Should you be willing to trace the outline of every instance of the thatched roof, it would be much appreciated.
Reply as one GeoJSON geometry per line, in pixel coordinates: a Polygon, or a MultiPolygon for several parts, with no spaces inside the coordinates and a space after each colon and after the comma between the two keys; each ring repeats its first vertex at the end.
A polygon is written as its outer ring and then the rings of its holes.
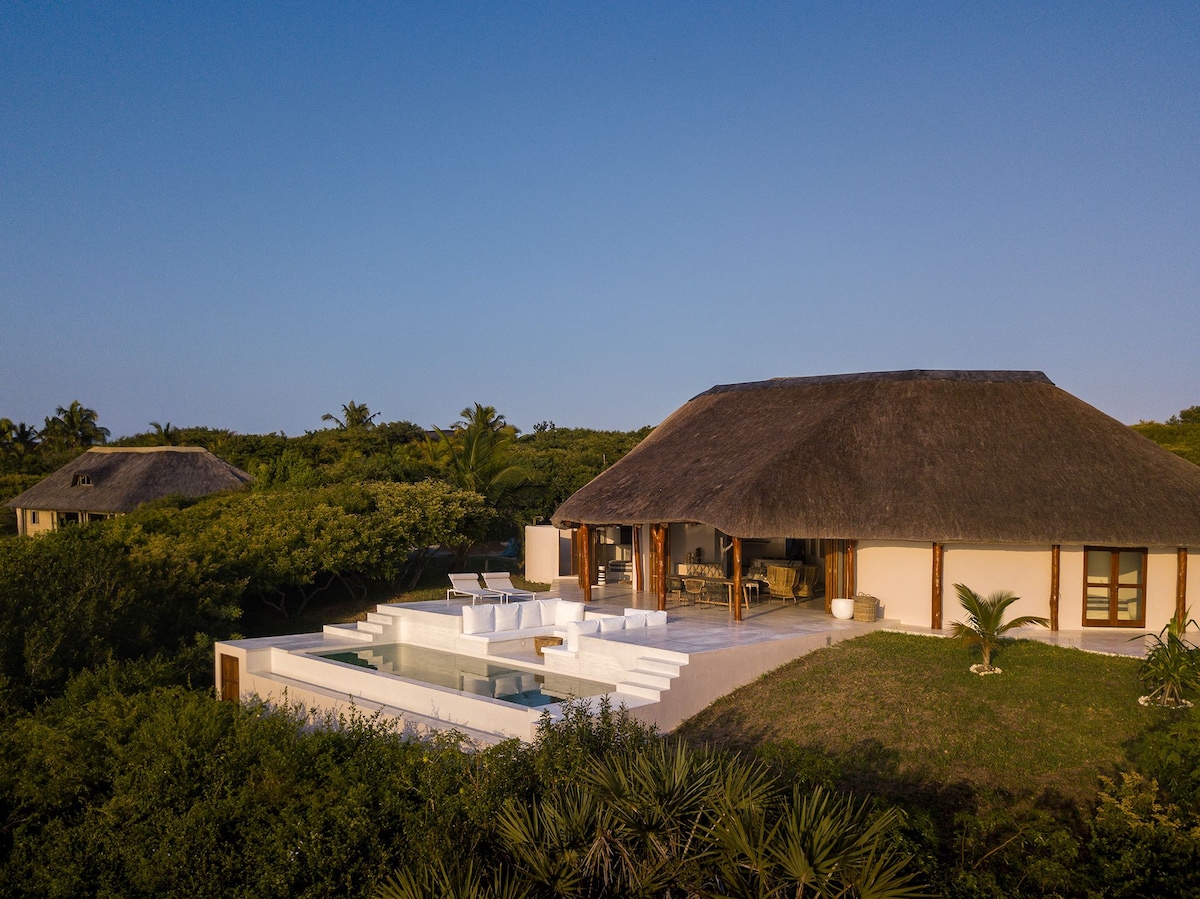
{"type": "Polygon", "coordinates": [[[639,446],[568,499],[552,517],[556,525],[691,522],[709,524],[732,536],[870,539],[1021,544],[1092,544],[1134,546],[1200,546],[1200,469],[1055,386],[1041,372],[907,371],[785,379],[713,387],[674,412],[639,446]]]}
{"type": "Polygon", "coordinates": [[[243,487],[252,479],[248,474],[216,457],[202,447],[163,447],[126,448],[106,447],[92,448],[7,503],[12,508],[99,513],[125,513],[148,501],[175,494],[195,497],[243,487]]]}

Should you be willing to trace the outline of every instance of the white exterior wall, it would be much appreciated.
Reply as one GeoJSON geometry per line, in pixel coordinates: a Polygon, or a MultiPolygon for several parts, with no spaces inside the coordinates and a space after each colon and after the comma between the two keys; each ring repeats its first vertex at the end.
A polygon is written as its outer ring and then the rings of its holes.
{"type": "Polygon", "coordinates": [[[881,617],[898,620],[903,623],[928,627],[931,623],[932,567],[932,544],[910,542],[898,543],[862,540],[857,545],[857,590],[877,597],[881,608],[881,617]]]}
{"type": "MultiPolygon", "coordinates": [[[[961,619],[961,608],[954,585],[963,584],[984,597],[998,590],[1010,591],[1021,598],[1008,611],[1007,618],[1029,615],[1050,618],[1052,553],[1050,546],[1035,546],[989,547],[977,545],[946,544],[944,550],[944,564],[943,625],[961,619]]],[[[1060,576],[1060,615],[1065,591],[1060,576]]],[[[1082,580],[1077,580],[1079,595],[1082,596],[1082,580]]],[[[1082,576],[1082,557],[1079,570],[1082,576]]],[[[1082,600],[1077,614],[1081,614],[1082,600]]],[[[1065,628],[1060,618],[1060,628],[1065,628]]]]}
{"type": "Polygon", "coordinates": [[[1070,546],[1063,545],[1060,551],[1060,602],[1059,625],[1060,630],[1080,630],[1084,628],[1083,621],[1085,571],[1085,559],[1083,547],[1078,545],[1070,546]]]}
{"type": "Polygon", "coordinates": [[[1161,549],[1151,548],[1148,552],[1147,564],[1146,605],[1146,631],[1158,631],[1174,616],[1178,577],[1178,564],[1177,549],[1161,549]]]}
{"type": "MultiPolygon", "coordinates": [[[[953,585],[961,583],[985,596],[996,590],[1010,590],[1021,599],[1011,607],[1009,618],[1027,614],[1050,618],[1052,552],[1050,546],[997,546],[945,544],[943,560],[943,626],[959,618],[961,608],[953,585]]],[[[857,560],[857,590],[879,597],[883,618],[896,619],[905,624],[929,627],[932,619],[932,543],[866,541],[859,541],[857,560]]],[[[1146,631],[1158,631],[1174,616],[1177,579],[1177,550],[1172,548],[1150,548],[1147,556],[1146,631]]],[[[1082,546],[1060,547],[1059,630],[1083,630],[1084,581],[1084,550],[1082,546]]],[[[1200,554],[1189,550],[1187,585],[1188,603],[1195,617],[1200,617],[1200,554]]]]}
{"type": "Polygon", "coordinates": [[[530,525],[525,527],[525,576],[528,580],[550,584],[554,579],[569,573],[570,567],[571,539],[569,530],[561,530],[551,525],[530,525]]]}

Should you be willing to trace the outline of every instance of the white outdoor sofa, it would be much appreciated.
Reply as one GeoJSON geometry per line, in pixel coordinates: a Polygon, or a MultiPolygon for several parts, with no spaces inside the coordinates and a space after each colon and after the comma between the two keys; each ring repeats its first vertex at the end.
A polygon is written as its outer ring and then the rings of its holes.
{"type": "Polygon", "coordinates": [[[564,640],[564,651],[578,652],[578,636],[585,634],[595,635],[623,630],[627,627],[665,626],[666,612],[646,613],[631,609],[623,616],[597,612],[587,612],[583,603],[552,598],[493,605],[464,606],[462,610],[462,632],[457,638],[457,652],[470,655],[486,655],[530,649],[535,636],[558,636],[564,640]]]}

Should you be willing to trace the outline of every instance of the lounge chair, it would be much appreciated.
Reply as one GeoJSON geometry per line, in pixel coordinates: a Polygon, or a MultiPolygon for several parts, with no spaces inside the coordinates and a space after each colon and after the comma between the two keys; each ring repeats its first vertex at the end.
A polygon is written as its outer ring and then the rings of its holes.
{"type": "Polygon", "coordinates": [[[507,599],[520,598],[532,600],[536,598],[536,593],[516,588],[512,582],[510,574],[506,572],[483,572],[483,579],[487,588],[503,594],[507,599]]]}
{"type": "Polygon", "coordinates": [[[499,599],[503,602],[507,602],[507,597],[495,590],[481,588],[477,575],[470,573],[453,573],[447,574],[453,586],[447,590],[446,598],[448,603],[453,596],[471,597],[473,606],[477,599],[499,599]]]}

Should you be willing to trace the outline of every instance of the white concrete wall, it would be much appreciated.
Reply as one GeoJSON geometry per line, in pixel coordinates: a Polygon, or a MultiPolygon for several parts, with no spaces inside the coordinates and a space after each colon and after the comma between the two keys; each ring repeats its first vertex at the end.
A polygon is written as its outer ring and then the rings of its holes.
{"type": "MultiPolygon", "coordinates": [[[[1151,549],[1148,553],[1147,564],[1146,631],[1158,631],[1174,616],[1178,578],[1178,562],[1176,549],[1151,549]]],[[[1189,562],[1195,561],[1189,558],[1189,562]]]]}
{"type": "Polygon", "coordinates": [[[1085,556],[1082,546],[1064,546],[1060,549],[1060,603],[1059,626],[1060,630],[1083,630],[1084,589],[1085,577],[1085,556]]]}
{"type": "Polygon", "coordinates": [[[1020,598],[1008,611],[1008,618],[1029,615],[1050,618],[1052,553],[1050,546],[1030,546],[994,547],[960,544],[946,544],[944,550],[944,574],[943,623],[948,626],[953,620],[961,620],[962,610],[954,585],[963,584],[982,596],[1001,590],[1011,591],[1020,598]]]}
{"type": "Polygon", "coordinates": [[[882,618],[897,619],[903,623],[927,627],[931,625],[932,605],[932,545],[928,543],[892,543],[862,540],[857,543],[857,590],[877,597],[880,603],[882,618]]]}
{"type": "Polygon", "coordinates": [[[559,529],[551,525],[530,525],[525,527],[525,576],[528,580],[545,583],[549,583],[568,572],[570,565],[570,531],[559,529]],[[565,545],[565,569],[564,566],[564,543],[565,545]]]}
{"type": "MultiPolygon", "coordinates": [[[[1010,616],[1032,615],[1050,618],[1052,552],[1049,546],[992,546],[961,544],[945,544],[943,564],[943,626],[959,618],[961,608],[953,585],[961,583],[986,596],[995,590],[1011,590],[1021,599],[1010,609],[1010,616]]],[[[925,627],[931,625],[932,545],[928,543],[894,543],[866,540],[858,542],[857,590],[879,597],[883,617],[925,627]]],[[[1148,551],[1146,597],[1147,610],[1145,631],[1160,630],[1174,614],[1177,577],[1177,551],[1173,548],[1152,548],[1148,551]]],[[[1084,550],[1082,546],[1062,546],[1060,552],[1060,583],[1059,628],[1066,631],[1083,629],[1084,583],[1084,550]]],[[[1195,617],[1200,617],[1200,555],[1189,552],[1188,601],[1195,617]]]]}

